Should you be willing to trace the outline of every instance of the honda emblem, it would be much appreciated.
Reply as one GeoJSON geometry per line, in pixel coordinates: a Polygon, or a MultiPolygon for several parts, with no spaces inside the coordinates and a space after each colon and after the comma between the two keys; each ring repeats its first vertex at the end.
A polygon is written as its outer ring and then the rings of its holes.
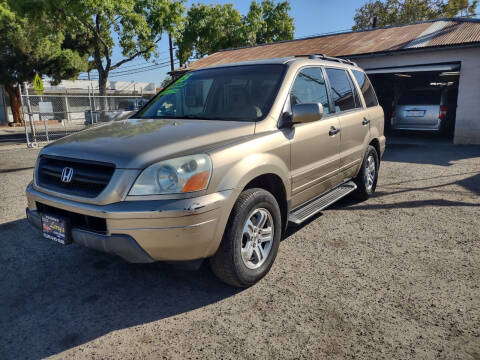
{"type": "Polygon", "coordinates": [[[64,167],[61,174],[61,181],[65,183],[70,183],[73,177],[74,171],[74,169],[70,167],[64,167]]]}

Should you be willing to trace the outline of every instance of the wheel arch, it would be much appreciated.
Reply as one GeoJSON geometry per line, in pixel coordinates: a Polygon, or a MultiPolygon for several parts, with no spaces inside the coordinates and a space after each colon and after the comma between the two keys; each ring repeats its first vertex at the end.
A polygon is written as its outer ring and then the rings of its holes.
{"type": "Polygon", "coordinates": [[[230,160],[224,165],[228,166],[228,171],[224,172],[220,178],[214,179],[212,186],[217,191],[233,191],[233,194],[218,223],[214,241],[207,251],[206,257],[210,256],[217,250],[223,236],[229,218],[234,205],[242,191],[249,188],[258,187],[271,192],[279,204],[282,216],[282,228],[286,229],[289,207],[288,209],[290,189],[289,172],[287,164],[279,156],[269,153],[253,154],[244,157],[231,166],[232,161],[230,160]]]}
{"type": "Polygon", "coordinates": [[[375,138],[371,140],[369,144],[370,145],[374,147],[376,149],[379,160],[380,160],[381,154],[380,142],[379,141],[377,138],[375,138]]]}
{"type": "Polygon", "coordinates": [[[286,190],[283,182],[281,178],[277,175],[273,173],[267,173],[256,177],[249,181],[242,190],[242,191],[253,188],[261,188],[271,193],[276,199],[281,211],[282,223],[283,231],[285,231],[288,221],[289,203],[288,203],[286,190]]]}

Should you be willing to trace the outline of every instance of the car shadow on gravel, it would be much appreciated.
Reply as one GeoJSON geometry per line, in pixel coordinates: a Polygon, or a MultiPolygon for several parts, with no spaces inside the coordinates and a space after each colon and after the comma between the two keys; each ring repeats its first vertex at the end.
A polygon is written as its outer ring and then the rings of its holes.
{"type": "Polygon", "coordinates": [[[460,145],[454,145],[450,143],[429,144],[415,143],[395,143],[387,143],[386,150],[382,158],[382,161],[396,162],[401,163],[408,163],[427,164],[443,166],[451,166],[454,161],[476,157],[480,157],[480,146],[460,145]]]}
{"type": "Polygon", "coordinates": [[[45,239],[27,223],[26,218],[0,225],[1,244],[0,261],[2,268],[0,275],[0,358],[42,358],[53,355],[102,336],[113,331],[171,317],[175,321],[175,316],[222,300],[236,294],[241,290],[227,286],[216,279],[206,265],[196,272],[183,271],[165,264],[129,264],[119,258],[73,245],[61,246],[45,239]]]}
{"type": "MultiPolygon", "coordinates": [[[[418,191],[441,191],[442,187],[453,185],[458,185],[462,187],[473,194],[480,195],[480,173],[473,171],[474,172],[459,173],[442,176],[438,176],[391,183],[382,184],[383,190],[378,189],[372,197],[375,198],[402,193],[418,191]],[[398,187],[399,185],[406,186],[413,184],[421,180],[438,180],[444,178],[446,182],[436,185],[420,187],[398,187]],[[457,176],[468,175],[475,174],[471,176],[457,181],[449,181],[450,177],[457,176]],[[388,186],[397,186],[389,192],[388,186]]],[[[479,206],[478,202],[453,201],[445,199],[414,200],[390,203],[370,203],[363,201],[357,200],[351,196],[346,196],[324,210],[368,210],[389,209],[412,208],[435,206],[446,206],[453,207],[458,206],[475,207],[479,206]]],[[[323,215],[323,211],[318,213],[299,225],[290,224],[282,240],[286,240],[300,230],[323,215]]]]}

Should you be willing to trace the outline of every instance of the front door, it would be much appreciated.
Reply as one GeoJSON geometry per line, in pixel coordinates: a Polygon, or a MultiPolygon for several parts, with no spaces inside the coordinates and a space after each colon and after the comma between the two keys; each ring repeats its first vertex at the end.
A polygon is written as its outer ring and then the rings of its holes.
{"type": "Polygon", "coordinates": [[[323,119],[313,122],[294,125],[291,143],[291,165],[292,199],[291,207],[294,208],[337,185],[341,180],[339,169],[340,165],[339,155],[340,145],[340,133],[331,129],[340,130],[339,119],[335,114],[331,114],[325,81],[321,67],[305,67],[298,73],[290,94],[290,106],[301,103],[322,103],[324,111],[323,119]]]}

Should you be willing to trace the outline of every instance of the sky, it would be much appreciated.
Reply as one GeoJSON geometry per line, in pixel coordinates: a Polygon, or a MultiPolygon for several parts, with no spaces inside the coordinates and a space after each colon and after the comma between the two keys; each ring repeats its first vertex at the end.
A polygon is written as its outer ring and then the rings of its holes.
{"type": "MultiPolygon", "coordinates": [[[[356,9],[367,1],[363,0],[290,0],[291,7],[290,16],[294,17],[295,31],[295,38],[303,37],[318,34],[351,29],[353,25],[353,17],[356,9]]],[[[158,45],[159,55],[156,61],[165,67],[152,67],[149,71],[137,70],[140,72],[133,74],[111,74],[108,80],[115,81],[155,82],[158,87],[170,70],[169,62],[168,41],[168,37],[165,33],[158,45]]],[[[215,4],[222,4],[233,3],[235,8],[244,16],[248,12],[251,0],[224,0],[208,1],[210,0],[195,1],[187,0],[185,5],[187,9],[194,3],[215,4]]],[[[146,62],[140,59],[136,59],[120,67],[117,71],[127,71],[131,73],[135,69],[153,65],[152,61],[146,62]]],[[[122,59],[121,51],[117,46],[113,52],[113,63],[122,59]]],[[[86,74],[81,74],[81,79],[86,78],[86,74]]]]}
{"type": "MultiPolygon", "coordinates": [[[[299,38],[332,32],[345,31],[350,30],[353,25],[353,18],[355,13],[355,9],[360,7],[368,0],[290,0],[291,9],[290,14],[294,19],[295,29],[295,38],[299,38]]],[[[168,37],[165,33],[158,45],[159,55],[157,59],[158,66],[153,66],[153,62],[146,62],[140,59],[136,59],[121,66],[117,71],[128,71],[128,73],[111,73],[108,80],[115,81],[155,82],[158,87],[170,70],[168,46],[168,37]],[[150,65],[149,72],[139,68],[144,68],[150,65]],[[138,68],[138,73],[133,74],[131,73],[138,68]]],[[[187,0],[185,4],[187,10],[193,3],[216,4],[222,4],[233,3],[235,8],[244,16],[248,12],[251,0],[224,0],[208,1],[210,0],[195,1],[187,0]]],[[[113,55],[112,64],[122,59],[121,51],[117,46],[113,51],[113,55]]],[[[82,73],[81,78],[86,78],[86,75],[82,73]]]]}

